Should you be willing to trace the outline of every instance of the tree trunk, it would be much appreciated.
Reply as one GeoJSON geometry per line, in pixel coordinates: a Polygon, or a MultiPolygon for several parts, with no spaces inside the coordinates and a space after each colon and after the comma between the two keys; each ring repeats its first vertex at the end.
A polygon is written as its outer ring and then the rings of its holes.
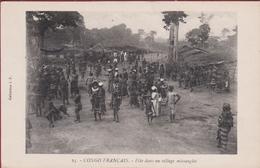
{"type": "Polygon", "coordinates": [[[177,50],[178,40],[178,31],[179,25],[174,23],[172,23],[171,27],[170,25],[170,29],[169,44],[170,42],[169,46],[169,50],[168,61],[170,63],[177,63],[178,61],[178,54],[177,50]]]}
{"type": "Polygon", "coordinates": [[[174,49],[175,47],[175,62],[176,64],[179,60],[178,49],[178,38],[179,24],[176,24],[176,32],[175,30],[176,33],[175,38],[176,36],[175,41],[176,41],[175,44],[174,49]]]}

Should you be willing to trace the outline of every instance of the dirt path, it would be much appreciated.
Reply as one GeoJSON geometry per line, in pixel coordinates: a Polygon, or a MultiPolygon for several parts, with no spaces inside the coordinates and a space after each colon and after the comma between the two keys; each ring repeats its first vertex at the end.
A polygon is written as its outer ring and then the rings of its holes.
{"type": "MultiPolygon", "coordinates": [[[[91,154],[217,154],[221,152],[216,146],[216,142],[217,120],[220,113],[223,102],[229,102],[231,105],[235,123],[230,135],[227,153],[236,153],[237,138],[236,131],[236,95],[229,93],[211,93],[204,88],[197,88],[192,93],[187,90],[175,88],[182,98],[179,104],[175,123],[170,123],[167,115],[156,118],[152,124],[148,125],[144,112],[136,108],[132,108],[128,105],[129,99],[124,97],[119,114],[120,119],[120,123],[113,122],[113,114],[111,109],[107,106],[108,110],[102,121],[94,122],[94,116],[91,111],[90,99],[85,90],[81,91],[82,96],[83,110],[81,113],[81,123],[74,123],[74,108],[72,104],[68,107],[68,111],[71,116],[56,122],[54,128],[49,129],[47,119],[38,117],[31,115],[30,119],[33,126],[32,133],[32,148],[27,151],[30,153],[36,153],[91,154]]],[[[107,93],[107,105],[110,100],[111,95],[107,93]]],[[[174,83],[175,87],[178,84],[174,83]]]]}

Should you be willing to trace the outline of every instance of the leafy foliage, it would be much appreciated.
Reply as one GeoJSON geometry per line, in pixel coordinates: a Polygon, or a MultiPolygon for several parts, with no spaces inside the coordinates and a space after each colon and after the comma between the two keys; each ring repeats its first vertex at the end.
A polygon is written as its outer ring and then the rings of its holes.
{"type": "Polygon", "coordinates": [[[203,24],[198,28],[193,29],[186,34],[186,39],[190,42],[192,46],[197,46],[202,45],[208,40],[210,31],[210,28],[208,24],[203,24]]]}
{"type": "Polygon", "coordinates": [[[169,28],[171,24],[171,23],[175,23],[177,25],[180,23],[178,22],[186,23],[184,19],[188,16],[188,15],[183,12],[185,11],[165,11],[161,13],[165,16],[164,17],[162,20],[165,24],[164,28],[167,30],[169,30],[169,28]]]}
{"type": "Polygon", "coordinates": [[[210,29],[209,24],[205,24],[207,23],[200,25],[199,30],[200,30],[200,34],[199,34],[201,39],[201,43],[204,44],[207,40],[209,37],[210,29]]]}
{"type": "Polygon", "coordinates": [[[80,27],[78,26],[84,27],[84,21],[82,16],[77,12],[71,12],[63,11],[59,12],[49,11],[31,11],[26,13],[27,21],[28,24],[36,24],[38,29],[38,33],[41,35],[45,35],[43,34],[49,29],[55,31],[59,29],[63,29],[65,27],[80,27]]]}
{"type": "Polygon", "coordinates": [[[200,29],[196,28],[194,29],[193,29],[186,34],[186,38],[188,41],[189,42],[190,42],[192,46],[196,46],[201,43],[200,32],[201,34],[200,29]]]}
{"type": "Polygon", "coordinates": [[[90,47],[91,47],[99,43],[100,43],[105,46],[109,47],[114,46],[116,47],[121,46],[128,46],[126,45],[133,46],[138,46],[140,38],[139,34],[133,34],[131,30],[124,24],[120,24],[110,28],[94,29],[90,29],[92,30],[87,29],[85,34],[86,36],[86,45],[90,47]]]}

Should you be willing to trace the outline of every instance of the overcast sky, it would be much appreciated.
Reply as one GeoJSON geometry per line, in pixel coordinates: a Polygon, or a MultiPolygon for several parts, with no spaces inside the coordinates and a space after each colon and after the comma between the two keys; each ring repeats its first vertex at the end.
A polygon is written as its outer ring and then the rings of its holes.
{"type": "MultiPolygon", "coordinates": [[[[109,28],[115,25],[119,24],[124,23],[135,33],[136,33],[138,29],[144,29],[146,33],[154,29],[157,33],[157,37],[159,37],[167,39],[170,33],[163,28],[164,24],[162,21],[163,15],[160,13],[152,12],[154,13],[141,13],[119,12],[110,13],[104,12],[89,12],[83,11],[85,12],[80,12],[83,16],[85,21],[85,25],[87,29],[98,28],[102,28],[106,27],[109,28]]],[[[221,32],[223,28],[227,28],[231,30],[237,25],[236,18],[236,13],[218,12],[204,12],[207,16],[214,15],[209,22],[211,29],[211,34],[209,35],[216,36],[221,36],[221,32]]],[[[179,38],[184,39],[187,32],[194,28],[197,28],[201,24],[198,18],[202,12],[193,13],[195,12],[184,12],[189,15],[186,19],[187,24],[180,24],[179,33],[179,38]]]]}

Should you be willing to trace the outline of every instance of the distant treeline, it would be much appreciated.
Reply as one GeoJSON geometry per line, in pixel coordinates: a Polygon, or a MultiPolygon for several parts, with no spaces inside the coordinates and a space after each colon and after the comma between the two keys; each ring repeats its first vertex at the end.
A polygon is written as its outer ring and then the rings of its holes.
{"type": "Polygon", "coordinates": [[[72,28],[65,28],[60,30],[54,31],[49,30],[46,34],[46,38],[45,43],[46,48],[59,48],[65,44],[71,44],[76,45],[84,49],[92,48],[99,43],[105,47],[116,47],[129,46],[133,46],[150,50],[155,51],[161,51],[159,52],[167,51],[168,47],[168,44],[163,42],[156,42],[154,37],[154,33],[152,34],[148,33],[144,39],[143,34],[137,33],[133,33],[131,29],[124,24],[120,24],[114,26],[110,28],[103,28],[99,29],[95,28],[94,29],[90,29],[79,27],[71,29],[72,28]]]}

